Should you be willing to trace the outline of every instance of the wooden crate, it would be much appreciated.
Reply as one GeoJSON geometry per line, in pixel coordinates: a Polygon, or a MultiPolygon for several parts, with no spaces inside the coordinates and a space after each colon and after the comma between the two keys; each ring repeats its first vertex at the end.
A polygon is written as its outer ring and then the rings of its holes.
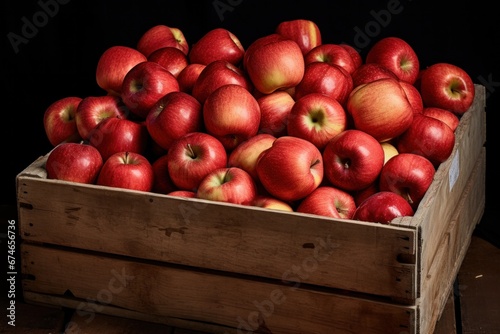
{"type": "Polygon", "coordinates": [[[27,302],[60,305],[72,308],[88,322],[97,312],[215,333],[384,333],[431,333],[452,289],[452,284],[467,250],[473,230],[483,214],[485,202],[485,155],[486,127],[484,86],[476,85],[476,97],[472,107],[462,118],[456,132],[456,143],[451,157],[439,166],[432,184],[413,217],[399,218],[387,225],[268,210],[259,208],[52,180],[47,180],[44,165],[47,155],[39,158],[17,176],[17,191],[22,254],[23,290],[27,302]]]}

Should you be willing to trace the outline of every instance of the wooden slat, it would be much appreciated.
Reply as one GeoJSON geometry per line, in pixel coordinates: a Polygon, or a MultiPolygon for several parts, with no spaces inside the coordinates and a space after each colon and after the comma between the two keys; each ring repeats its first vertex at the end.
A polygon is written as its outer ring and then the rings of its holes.
{"type": "MultiPolygon", "coordinates": [[[[86,319],[90,319],[94,313],[112,309],[119,315],[121,310],[130,310],[160,319],[182,319],[187,322],[191,321],[198,326],[196,330],[202,329],[203,324],[218,324],[234,328],[233,332],[258,328],[259,324],[274,333],[297,334],[306,331],[317,333],[375,333],[398,334],[405,331],[413,334],[416,327],[414,308],[325,291],[321,291],[303,287],[221,275],[156,264],[68,251],[62,249],[23,244],[22,249],[23,256],[30,266],[25,267],[25,274],[32,278],[23,281],[24,289],[30,293],[26,298],[43,302],[44,296],[69,296],[69,290],[73,297],[64,297],[74,301],[73,308],[86,319]]],[[[214,328],[207,326],[207,331],[214,328]]]]}
{"type": "Polygon", "coordinates": [[[450,293],[452,291],[454,279],[457,275],[459,269],[467,251],[471,236],[476,225],[479,223],[484,211],[485,201],[485,188],[484,188],[486,168],[485,149],[483,148],[480,158],[476,161],[476,165],[465,188],[446,232],[438,248],[431,267],[426,271],[422,273],[422,290],[421,297],[419,301],[420,306],[420,325],[423,333],[430,333],[433,329],[438,318],[439,318],[450,293]]]}
{"type": "MultiPolygon", "coordinates": [[[[483,150],[486,140],[485,87],[476,85],[476,93],[474,103],[467,113],[462,116],[459,126],[456,130],[456,141],[452,156],[446,161],[442,163],[436,173],[433,183],[421,203],[413,221],[419,223],[420,232],[419,236],[421,245],[421,252],[420,257],[421,261],[420,268],[421,272],[427,272],[433,264],[439,246],[443,241],[463,193],[465,187],[480,155],[484,154],[483,150]]],[[[484,181],[481,185],[484,191],[485,187],[484,181]]]]}
{"type": "Polygon", "coordinates": [[[179,264],[278,279],[298,281],[317,285],[373,294],[411,301],[414,299],[416,238],[414,230],[378,224],[340,220],[298,213],[287,213],[259,208],[175,197],[88,185],[77,185],[54,180],[21,176],[17,178],[21,236],[25,241],[51,244],[179,264]]]}

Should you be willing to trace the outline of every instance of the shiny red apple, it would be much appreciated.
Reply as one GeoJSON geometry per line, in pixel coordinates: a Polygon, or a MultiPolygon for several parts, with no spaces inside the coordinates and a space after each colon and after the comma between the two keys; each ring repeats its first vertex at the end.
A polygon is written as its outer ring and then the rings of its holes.
{"type": "Polygon", "coordinates": [[[48,106],[43,115],[43,124],[46,136],[50,143],[54,147],[63,142],[78,142],[82,137],[79,135],[76,123],[76,111],[82,99],[81,97],[72,96],[68,96],[55,101],[48,106]]]}
{"type": "Polygon", "coordinates": [[[243,59],[243,69],[245,70],[254,86],[258,91],[264,94],[268,94],[278,90],[285,90],[294,87],[299,84],[304,74],[304,58],[300,47],[295,41],[275,33],[258,38],[248,46],[243,59]]]}
{"type": "Polygon", "coordinates": [[[206,65],[217,60],[223,60],[237,66],[241,63],[245,52],[244,48],[238,37],[232,32],[225,28],[219,27],[208,31],[195,43],[192,46],[188,55],[190,63],[196,63],[206,65]]]}
{"type": "Polygon", "coordinates": [[[182,190],[186,190],[195,191],[198,187],[201,180],[213,170],[227,166],[227,154],[225,149],[220,141],[214,137],[204,132],[191,132],[174,141],[171,145],[168,152],[168,169],[170,177],[175,186],[182,190]]]}
{"type": "Polygon", "coordinates": [[[94,147],[85,143],[65,142],[57,145],[49,152],[45,166],[47,173],[47,178],[79,183],[94,184],[101,169],[103,164],[103,160],[98,150],[94,147]]]}
{"type": "Polygon", "coordinates": [[[268,193],[273,196],[285,201],[295,201],[304,198],[320,185],[323,179],[323,160],[320,150],[313,144],[307,140],[291,136],[283,136],[276,139],[270,148],[262,152],[257,162],[256,170],[259,180],[268,193]]]}
{"type": "Polygon", "coordinates": [[[96,69],[96,83],[109,94],[119,96],[121,92],[123,80],[126,75],[130,70],[132,68],[139,63],[147,61],[147,57],[142,53],[136,49],[125,46],[118,45],[110,47],[103,52],[98,61],[96,69]]]}
{"type": "Polygon", "coordinates": [[[400,153],[413,153],[421,155],[430,160],[436,167],[443,162],[448,159],[452,152],[455,144],[455,133],[446,123],[436,118],[421,114],[415,116],[413,121],[409,128],[397,139],[397,148],[400,153]]]}
{"type": "Polygon", "coordinates": [[[148,192],[152,190],[154,182],[154,174],[152,166],[146,157],[138,153],[125,151],[126,152],[117,152],[110,156],[104,163],[98,176],[96,183],[98,185],[148,192]]]}
{"type": "Polygon", "coordinates": [[[404,217],[411,217],[414,215],[414,211],[406,200],[396,193],[388,191],[380,191],[370,196],[359,204],[353,216],[353,220],[384,224],[390,224],[395,218],[404,217]]]}
{"type": "Polygon", "coordinates": [[[384,164],[384,152],[378,140],[367,133],[356,129],[347,129],[334,137],[327,143],[323,151],[323,160],[325,175],[332,185],[341,189],[348,191],[355,191],[363,189],[367,187],[375,181],[378,177],[384,164]]]}
{"type": "Polygon", "coordinates": [[[200,183],[196,193],[197,198],[229,203],[246,205],[250,205],[257,194],[257,190],[254,179],[247,172],[240,168],[236,167],[223,167],[210,172],[200,183]]]}
{"type": "Polygon", "coordinates": [[[304,55],[312,49],[317,46],[322,44],[321,32],[317,24],[313,21],[305,19],[295,19],[280,22],[276,28],[275,33],[292,40],[296,42],[299,46],[301,50],[304,55]]]}
{"type": "Polygon", "coordinates": [[[356,209],[356,204],[353,196],[349,193],[339,188],[328,186],[320,186],[307,196],[301,200],[296,210],[298,212],[318,215],[335,218],[351,219],[356,209]]]}
{"type": "Polygon", "coordinates": [[[172,142],[188,133],[202,131],[204,126],[203,123],[202,106],[193,96],[187,93],[178,91],[174,91],[166,94],[155,103],[149,112],[145,120],[147,129],[152,139],[163,149],[168,150],[172,142]]]}
{"type": "Polygon", "coordinates": [[[158,63],[151,61],[147,61],[136,65],[125,75],[121,92],[121,96],[124,103],[132,113],[142,119],[146,118],[149,111],[159,99],[168,93],[180,90],[178,82],[174,75],[158,63]]]}
{"type": "Polygon", "coordinates": [[[390,140],[397,137],[407,130],[413,121],[414,110],[398,79],[384,78],[361,85],[353,89],[348,99],[346,109],[351,116],[353,121],[354,127],[371,135],[381,142],[390,140]]]}
{"type": "Polygon", "coordinates": [[[400,153],[387,161],[380,172],[379,183],[379,187],[380,191],[390,191],[396,193],[404,198],[411,206],[415,211],[432,183],[435,173],[435,169],[432,163],[426,158],[420,155],[411,153],[400,153]]]}
{"type": "Polygon", "coordinates": [[[320,93],[310,93],[298,99],[293,106],[288,116],[287,131],[288,135],[305,139],[311,142],[322,151],[329,141],[338,134],[347,129],[347,116],[345,111],[340,102],[333,98],[320,93]]]}
{"type": "Polygon", "coordinates": [[[420,64],[418,55],[409,43],[405,40],[399,37],[389,36],[378,40],[368,51],[365,62],[368,63],[377,63],[387,68],[395,74],[398,78],[411,84],[414,84],[419,74],[420,68],[420,64]]]}
{"type": "Polygon", "coordinates": [[[260,124],[260,108],[256,99],[247,89],[240,85],[232,84],[228,85],[224,85],[218,88],[208,96],[203,106],[203,118],[206,131],[221,141],[226,150],[230,151],[244,141],[256,135],[258,132],[260,124]]]}

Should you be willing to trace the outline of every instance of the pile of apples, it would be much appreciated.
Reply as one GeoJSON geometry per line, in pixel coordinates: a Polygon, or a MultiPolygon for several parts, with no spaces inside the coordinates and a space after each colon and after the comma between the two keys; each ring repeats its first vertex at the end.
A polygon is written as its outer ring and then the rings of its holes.
{"type": "Polygon", "coordinates": [[[116,45],[104,51],[96,65],[96,84],[104,90],[102,96],[66,97],[54,102],[44,112],[44,125],[48,140],[54,147],[49,153],[45,165],[48,178],[60,180],[202,199],[345,219],[387,224],[397,217],[412,216],[433,180],[436,169],[451,155],[455,142],[455,130],[462,115],[469,110],[474,98],[474,84],[465,70],[451,63],[437,63],[421,69],[416,51],[400,37],[385,37],[376,42],[367,53],[365,61],[352,45],[323,43],[319,27],[310,20],[298,19],[279,23],[274,32],[256,39],[245,48],[235,34],[223,28],[212,29],[190,46],[179,28],[157,25],[145,32],[134,47],[116,45]]]}

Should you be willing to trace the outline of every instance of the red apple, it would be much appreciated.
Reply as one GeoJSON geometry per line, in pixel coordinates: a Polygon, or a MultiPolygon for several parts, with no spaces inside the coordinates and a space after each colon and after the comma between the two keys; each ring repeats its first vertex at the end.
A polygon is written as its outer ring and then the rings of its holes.
{"type": "Polygon", "coordinates": [[[253,90],[252,84],[244,71],[238,67],[224,60],[217,60],[205,66],[204,68],[200,73],[192,89],[192,95],[203,104],[208,96],[219,87],[230,84],[239,85],[249,91],[253,90]]]}
{"type": "Polygon", "coordinates": [[[189,45],[183,33],[179,28],[166,26],[161,24],[152,27],[142,34],[137,44],[137,49],[147,57],[156,50],[165,47],[174,47],[182,51],[187,56],[189,49],[189,45]]]}
{"type": "Polygon", "coordinates": [[[355,129],[348,129],[335,136],[328,142],[323,151],[323,160],[325,175],[332,185],[347,191],[355,191],[363,189],[367,187],[377,179],[384,164],[384,152],[380,144],[377,139],[365,132],[355,129]]]}
{"type": "Polygon", "coordinates": [[[152,166],[146,157],[138,153],[125,151],[126,152],[118,152],[113,154],[104,162],[96,182],[98,185],[142,191],[151,191],[154,183],[154,172],[152,166]]]}
{"type": "Polygon", "coordinates": [[[151,191],[156,193],[165,194],[170,193],[173,191],[177,190],[177,188],[172,181],[169,174],[168,167],[168,155],[167,153],[157,158],[152,164],[153,171],[154,175],[154,181],[153,186],[151,191]]]}
{"type": "Polygon", "coordinates": [[[336,218],[351,219],[356,209],[356,206],[354,198],[351,194],[339,188],[327,186],[320,186],[302,200],[298,206],[296,211],[298,212],[318,215],[336,218]]]}
{"type": "Polygon", "coordinates": [[[471,107],[475,94],[475,87],[471,78],[465,70],[455,65],[447,63],[436,63],[426,68],[422,73],[420,80],[420,90],[425,107],[436,107],[446,109],[459,115],[465,113],[471,107]]]}
{"type": "Polygon", "coordinates": [[[167,195],[179,197],[190,198],[196,198],[196,194],[194,191],[184,190],[174,190],[167,194],[167,195]]]}
{"type": "Polygon", "coordinates": [[[352,46],[352,45],[344,43],[340,43],[339,45],[348,51],[352,58],[356,69],[362,65],[363,64],[363,60],[361,55],[359,51],[352,46]]]}
{"type": "Polygon", "coordinates": [[[312,49],[317,46],[322,44],[322,39],[320,30],[316,23],[310,20],[304,19],[294,19],[296,20],[283,21],[279,23],[274,32],[284,37],[292,40],[296,42],[304,55],[312,49]]]}
{"type": "Polygon", "coordinates": [[[285,90],[294,87],[299,84],[304,74],[304,58],[301,50],[297,42],[277,34],[271,34],[259,38],[250,44],[245,53],[243,60],[243,66],[255,88],[260,92],[264,94],[268,94],[278,90],[285,90]]]}
{"type": "Polygon", "coordinates": [[[345,105],[348,97],[353,88],[353,83],[350,74],[340,66],[333,64],[328,64],[324,62],[314,62],[305,66],[305,70],[303,78],[299,84],[295,88],[294,98],[297,100],[306,95],[312,93],[321,93],[339,101],[340,105],[345,105]]]}
{"type": "Polygon", "coordinates": [[[79,134],[84,140],[88,140],[91,132],[101,121],[109,117],[128,118],[128,111],[126,107],[123,103],[120,97],[113,95],[106,95],[102,96],[88,96],[82,99],[75,113],[75,118],[77,129],[79,134]]]}
{"type": "Polygon", "coordinates": [[[105,90],[108,94],[120,96],[121,92],[123,80],[127,73],[136,65],[147,60],[146,56],[136,49],[125,46],[121,46],[113,46],[105,50],[98,60],[96,71],[96,79],[98,86],[105,90]]]}
{"type": "Polygon", "coordinates": [[[353,82],[353,88],[363,84],[369,83],[369,82],[384,78],[389,78],[398,79],[396,75],[392,71],[385,67],[377,63],[364,63],[357,68],[351,75],[353,82]]]}
{"type": "Polygon", "coordinates": [[[207,65],[212,62],[218,60],[223,60],[235,65],[239,65],[244,57],[245,50],[237,36],[230,31],[224,28],[215,28],[206,33],[192,46],[188,56],[190,63],[195,63],[207,65]]]}
{"type": "Polygon", "coordinates": [[[397,37],[386,37],[377,41],[368,51],[365,63],[377,63],[391,70],[398,78],[411,84],[415,83],[420,71],[420,66],[419,59],[415,51],[407,41],[397,37]]]}
{"type": "Polygon", "coordinates": [[[400,152],[385,163],[380,173],[379,182],[379,187],[380,191],[390,191],[396,193],[404,198],[411,206],[413,210],[416,210],[419,204],[426,193],[434,178],[435,169],[432,163],[426,158],[420,155],[411,153],[404,153],[400,152]]]}
{"type": "Polygon", "coordinates": [[[173,76],[177,78],[179,74],[189,63],[187,56],[179,49],[174,47],[163,47],[152,52],[148,57],[148,61],[155,62],[159,64],[169,71],[173,76]]]}
{"type": "Polygon", "coordinates": [[[142,119],[145,119],[150,110],[159,99],[168,93],[175,91],[179,91],[179,85],[177,79],[165,68],[157,63],[151,61],[147,61],[136,65],[127,73],[124,79],[121,94],[122,100],[132,113],[142,119]]]}
{"type": "Polygon", "coordinates": [[[228,159],[228,167],[238,167],[243,169],[246,171],[257,181],[258,177],[256,170],[256,166],[259,155],[265,150],[271,147],[276,137],[269,134],[261,133],[247,139],[234,148],[230,153],[228,159]]]}
{"type": "Polygon", "coordinates": [[[261,96],[257,100],[260,107],[261,117],[259,129],[259,133],[266,133],[278,137],[283,136],[287,134],[287,128],[288,118],[292,107],[295,103],[294,99],[288,92],[282,91],[275,91],[275,92],[261,96]]]}
{"type": "Polygon", "coordinates": [[[374,194],[378,192],[379,192],[378,179],[377,177],[377,180],[365,188],[356,191],[350,192],[352,195],[355,201],[356,206],[359,206],[365,199],[374,194]]]}
{"type": "Polygon", "coordinates": [[[194,97],[184,92],[174,91],[167,94],[160,98],[151,109],[146,118],[146,125],[151,138],[163,149],[168,150],[172,142],[190,132],[195,132],[202,131],[203,125],[202,106],[194,97]]]}
{"type": "Polygon", "coordinates": [[[291,136],[283,136],[276,139],[271,147],[261,153],[257,161],[256,171],[260,182],[268,193],[273,196],[284,201],[294,201],[299,200],[307,196],[320,185],[323,179],[323,162],[321,153],[317,147],[307,140],[291,136]]]}
{"type": "Polygon", "coordinates": [[[201,181],[197,190],[196,195],[197,198],[215,201],[246,205],[250,205],[252,201],[257,195],[257,189],[253,178],[247,172],[240,168],[236,167],[222,167],[211,172],[201,181]]]}
{"type": "Polygon", "coordinates": [[[144,154],[149,145],[148,144],[150,138],[146,126],[137,122],[131,120],[114,117],[110,117],[101,121],[91,132],[89,136],[89,143],[98,149],[104,161],[105,161],[113,154],[126,151],[135,153],[144,154]]]}
{"type": "Polygon", "coordinates": [[[344,131],[347,127],[347,118],[345,110],[337,100],[321,93],[310,93],[298,99],[293,106],[290,112],[288,120],[287,129],[288,135],[305,139],[311,142],[321,151],[332,138],[344,131]]]}
{"type": "Polygon", "coordinates": [[[176,140],[172,143],[168,152],[168,169],[171,180],[176,186],[182,190],[188,190],[195,191],[203,178],[213,170],[227,166],[227,154],[221,142],[214,137],[204,132],[193,132],[187,134],[176,140]]]}
{"type": "Polygon", "coordinates": [[[407,97],[405,92],[400,83],[397,79],[386,78],[373,81],[359,86],[353,89],[348,99],[346,109],[351,116],[353,121],[354,127],[371,135],[381,142],[390,140],[400,135],[408,129],[413,120],[413,108],[407,97]]]}
{"type": "Polygon", "coordinates": [[[396,193],[387,191],[380,191],[365,199],[363,202],[359,204],[353,216],[353,219],[361,221],[385,224],[390,224],[395,218],[402,217],[410,217],[414,215],[414,211],[406,200],[396,193]]]}
{"type": "Polygon", "coordinates": [[[226,150],[230,151],[244,141],[254,136],[258,133],[260,122],[260,108],[258,102],[248,90],[240,85],[231,84],[222,86],[218,88],[208,96],[203,106],[203,118],[206,131],[221,141],[226,150]]]}
{"type": "Polygon", "coordinates": [[[304,56],[305,64],[309,64],[313,62],[324,62],[330,64],[334,64],[343,68],[350,76],[357,67],[351,55],[348,50],[341,46],[337,44],[327,43],[329,44],[322,44],[317,46],[312,49],[304,56]]]}
{"type": "Polygon", "coordinates": [[[292,212],[294,211],[290,204],[286,202],[271,196],[267,195],[261,195],[257,194],[255,198],[251,201],[250,205],[253,206],[268,209],[283,211],[292,212]]]}
{"type": "Polygon", "coordinates": [[[72,182],[91,184],[95,182],[103,164],[103,160],[98,150],[94,147],[90,145],[82,143],[66,142],[57,145],[50,151],[45,164],[48,179],[55,179],[72,182]]]}
{"type": "Polygon", "coordinates": [[[192,90],[200,74],[206,66],[201,64],[189,64],[178,74],[177,79],[179,85],[180,91],[190,94],[192,94],[192,90]]]}
{"type": "Polygon", "coordinates": [[[448,125],[453,131],[455,131],[459,124],[460,120],[459,116],[456,114],[446,109],[439,108],[435,107],[425,107],[422,112],[422,114],[436,118],[442,121],[448,125]]]}
{"type": "Polygon", "coordinates": [[[448,159],[453,150],[455,142],[455,136],[454,132],[447,124],[440,120],[433,117],[421,114],[415,116],[413,121],[409,128],[397,139],[397,148],[400,153],[413,153],[421,155],[428,159],[437,167],[441,163],[448,159]]]}
{"type": "Polygon", "coordinates": [[[44,112],[43,121],[44,130],[48,140],[54,147],[63,142],[78,142],[81,138],[77,129],[75,114],[78,106],[82,99],[82,98],[74,96],[68,96],[60,99],[50,104],[44,112]]]}
{"type": "Polygon", "coordinates": [[[422,112],[424,108],[423,101],[420,92],[415,86],[404,81],[400,81],[401,86],[405,92],[408,99],[413,108],[414,113],[422,113],[422,112]]]}

